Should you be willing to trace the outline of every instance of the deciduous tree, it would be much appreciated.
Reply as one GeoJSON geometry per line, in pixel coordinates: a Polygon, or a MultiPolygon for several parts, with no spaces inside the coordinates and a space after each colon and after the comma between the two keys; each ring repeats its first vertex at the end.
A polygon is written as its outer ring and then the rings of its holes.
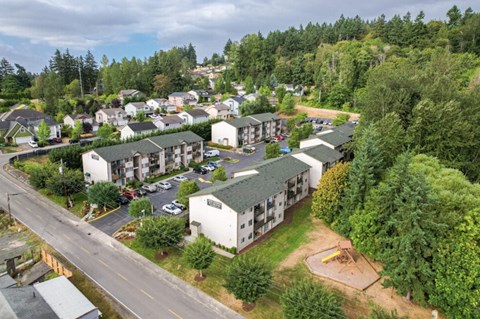
{"type": "Polygon", "coordinates": [[[267,144],[265,148],[265,159],[268,159],[275,158],[280,156],[280,147],[279,143],[274,142],[270,142],[272,143],[267,144]]]}
{"type": "Polygon", "coordinates": [[[178,191],[176,195],[176,199],[182,204],[186,206],[188,206],[189,202],[187,196],[196,192],[200,190],[200,189],[198,185],[195,181],[185,181],[180,184],[178,191]]]}
{"type": "Polygon", "coordinates": [[[128,209],[129,215],[135,218],[150,216],[153,214],[153,207],[151,202],[149,198],[148,197],[144,197],[137,200],[133,200],[130,204],[128,209]]]}
{"type": "Polygon", "coordinates": [[[225,181],[228,179],[227,174],[224,167],[223,166],[219,166],[212,174],[212,176],[210,180],[213,184],[214,183],[217,181],[225,181]]]}
{"type": "Polygon", "coordinates": [[[210,266],[214,259],[215,255],[212,245],[210,241],[204,237],[200,236],[194,242],[190,244],[185,247],[184,255],[183,255],[190,267],[199,271],[199,276],[204,278],[203,271],[210,266]]]}
{"type": "Polygon", "coordinates": [[[136,240],[144,247],[149,249],[160,250],[160,254],[164,255],[167,248],[177,245],[183,238],[184,224],[184,220],[180,218],[174,218],[162,216],[160,217],[151,217],[144,220],[141,227],[136,231],[136,240]]]}
{"type": "Polygon", "coordinates": [[[117,187],[113,183],[109,182],[98,182],[88,188],[88,200],[90,204],[95,204],[99,207],[103,207],[105,211],[108,208],[113,208],[117,206],[117,201],[119,197],[119,191],[117,187]]]}
{"type": "Polygon", "coordinates": [[[38,128],[37,135],[39,142],[40,146],[41,144],[42,146],[47,144],[47,141],[50,136],[50,128],[46,122],[44,121],[46,120],[41,120],[41,121],[38,128]]]}

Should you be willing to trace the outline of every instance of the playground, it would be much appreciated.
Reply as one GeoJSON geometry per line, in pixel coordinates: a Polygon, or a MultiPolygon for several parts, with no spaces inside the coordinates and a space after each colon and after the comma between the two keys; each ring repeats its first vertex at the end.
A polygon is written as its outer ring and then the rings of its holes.
{"type": "Polygon", "coordinates": [[[309,256],[305,259],[305,263],[312,273],[319,276],[325,277],[361,291],[364,290],[376,282],[380,277],[375,270],[363,256],[354,250],[351,241],[347,240],[338,241],[336,247],[330,248],[309,256]]]}

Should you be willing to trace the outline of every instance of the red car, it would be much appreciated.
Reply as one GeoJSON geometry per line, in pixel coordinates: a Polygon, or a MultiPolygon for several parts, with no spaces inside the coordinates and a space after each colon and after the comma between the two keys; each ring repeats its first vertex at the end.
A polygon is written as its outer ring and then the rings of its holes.
{"type": "Polygon", "coordinates": [[[286,138],[281,135],[279,135],[275,137],[278,141],[282,141],[286,138]]]}
{"type": "Polygon", "coordinates": [[[121,194],[124,195],[127,199],[131,200],[134,200],[139,198],[139,197],[136,191],[131,190],[129,191],[125,191],[121,194]]]}

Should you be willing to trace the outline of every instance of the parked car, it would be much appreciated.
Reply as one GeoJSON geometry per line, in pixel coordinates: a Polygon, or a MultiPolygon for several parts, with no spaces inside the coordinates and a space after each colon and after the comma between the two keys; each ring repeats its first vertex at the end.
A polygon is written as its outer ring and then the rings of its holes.
{"type": "Polygon", "coordinates": [[[130,202],[128,198],[127,197],[123,195],[119,195],[119,197],[117,201],[119,204],[124,205],[128,204],[130,202]]]}
{"type": "Polygon", "coordinates": [[[157,188],[165,190],[171,189],[172,187],[171,183],[167,182],[159,182],[156,184],[157,188]]]}
{"type": "Polygon", "coordinates": [[[210,171],[210,172],[215,170],[215,167],[213,166],[208,165],[204,165],[200,167],[203,168],[208,171],[210,171]]]}
{"type": "Polygon", "coordinates": [[[28,142],[29,146],[33,148],[37,148],[39,147],[37,143],[38,142],[36,142],[32,140],[28,142]]]}
{"type": "Polygon", "coordinates": [[[162,210],[168,214],[177,215],[182,213],[182,210],[173,204],[167,204],[162,207],[162,210]]]}
{"type": "Polygon", "coordinates": [[[63,141],[61,137],[56,137],[52,139],[55,143],[62,143],[63,141]]]}
{"type": "Polygon", "coordinates": [[[223,166],[217,162],[211,161],[210,160],[207,164],[207,165],[212,166],[216,168],[223,166]]]}
{"type": "Polygon", "coordinates": [[[281,135],[286,138],[290,137],[291,136],[287,133],[282,133],[281,135]]]}
{"type": "Polygon", "coordinates": [[[281,148],[280,151],[281,154],[287,154],[292,152],[292,149],[291,149],[287,147],[283,148],[281,148]]]}
{"type": "Polygon", "coordinates": [[[276,136],[276,138],[278,141],[282,141],[286,138],[281,135],[277,135],[279,136],[276,136]]]}
{"type": "Polygon", "coordinates": [[[195,167],[193,171],[198,174],[204,175],[208,173],[208,171],[202,167],[195,167]]]}
{"type": "Polygon", "coordinates": [[[186,208],[186,206],[182,204],[177,200],[173,200],[172,203],[174,205],[182,210],[185,210],[186,208]]]}
{"type": "Polygon", "coordinates": [[[277,139],[270,137],[268,138],[267,138],[263,141],[266,143],[278,142],[277,141],[277,139]]]}
{"type": "Polygon", "coordinates": [[[217,157],[215,156],[220,156],[220,151],[218,150],[209,150],[204,153],[204,157],[206,158],[217,157]]]}
{"type": "Polygon", "coordinates": [[[249,144],[245,145],[243,147],[244,151],[245,149],[250,151],[252,152],[256,151],[256,148],[253,146],[249,144]]]}
{"type": "Polygon", "coordinates": [[[139,198],[139,195],[135,192],[137,191],[131,190],[127,191],[125,191],[121,194],[124,196],[129,200],[132,201],[130,200],[135,200],[139,198]]]}
{"type": "Polygon", "coordinates": [[[157,187],[154,185],[143,185],[141,188],[146,191],[150,193],[153,193],[157,191],[157,187]]]}
{"type": "Polygon", "coordinates": [[[175,181],[180,182],[180,183],[184,181],[188,181],[188,178],[187,177],[182,175],[177,175],[179,176],[176,176],[172,179],[175,181]]]}
{"type": "Polygon", "coordinates": [[[69,144],[74,144],[79,143],[79,139],[69,139],[69,144]]]}
{"type": "Polygon", "coordinates": [[[135,191],[138,195],[140,197],[146,196],[147,194],[148,193],[144,190],[140,188],[141,189],[136,189],[135,191]]]}

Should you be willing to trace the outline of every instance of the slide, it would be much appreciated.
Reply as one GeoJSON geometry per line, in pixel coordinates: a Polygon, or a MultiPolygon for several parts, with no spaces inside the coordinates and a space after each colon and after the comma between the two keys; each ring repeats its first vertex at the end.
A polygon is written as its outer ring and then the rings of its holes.
{"type": "Polygon", "coordinates": [[[322,262],[325,263],[331,259],[339,255],[340,255],[341,252],[339,251],[337,251],[333,253],[326,257],[322,259],[322,262]]]}

